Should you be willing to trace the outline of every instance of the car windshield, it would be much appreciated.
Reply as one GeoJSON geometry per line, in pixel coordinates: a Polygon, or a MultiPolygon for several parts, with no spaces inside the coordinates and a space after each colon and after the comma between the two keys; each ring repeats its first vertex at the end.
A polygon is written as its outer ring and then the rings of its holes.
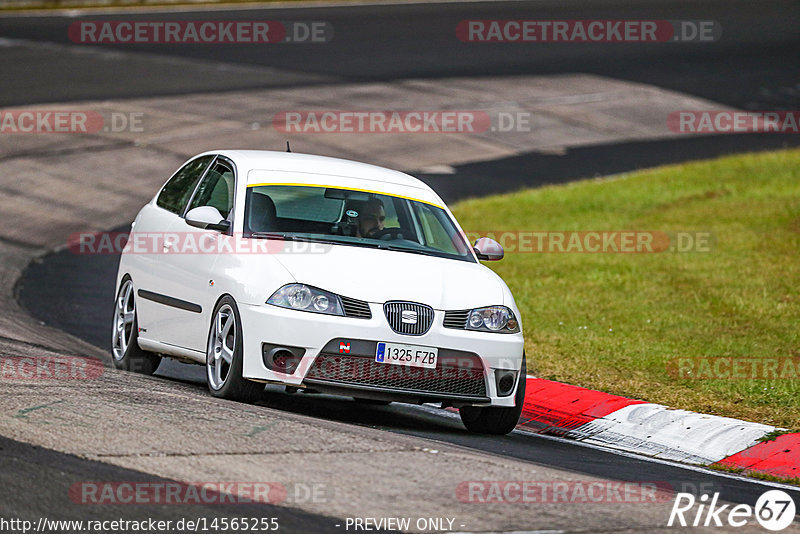
{"type": "Polygon", "coordinates": [[[323,241],[354,246],[365,246],[474,262],[466,238],[458,230],[446,211],[435,205],[420,201],[385,194],[318,186],[276,185],[257,185],[248,187],[245,208],[245,235],[254,238],[274,238],[323,241]]]}

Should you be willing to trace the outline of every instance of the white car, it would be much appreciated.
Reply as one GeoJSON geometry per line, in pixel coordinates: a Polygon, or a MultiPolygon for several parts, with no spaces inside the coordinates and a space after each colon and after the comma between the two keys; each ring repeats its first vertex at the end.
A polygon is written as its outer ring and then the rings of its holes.
{"type": "Polygon", "coordinates": [[[477,240],[473,248],[440,197],[424,183],[404,173],[340,159],[282,152],[223,150],[200,154],[183,165],[137,215],[119,265],[112,340],[113,363],[119,368],[145,373],[154,372],[162,357],[206,365],[208,386],[213,396],[246,401],[259,397],[266,383],[283,384],[290,392],[299,389],[353,397],[368,402],[436,403],[458,408],[464,425],[474,432],[505,434],[517,424],[524,396],[526,370],[520,314],[505,282],[478,260],[502,259],[503,249],[488,237],[477,240]]]}

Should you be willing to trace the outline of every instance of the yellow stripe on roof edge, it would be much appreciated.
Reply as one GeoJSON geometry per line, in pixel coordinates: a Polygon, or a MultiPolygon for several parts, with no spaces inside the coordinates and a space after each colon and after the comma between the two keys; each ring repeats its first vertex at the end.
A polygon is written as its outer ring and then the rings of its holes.
{"type": "Polygon", "coordinates": [[[408,196],[388,193],[383,191],[378,191],[359,188],[339,186],[337,185],[312,184],[306,183],[283,183],[268,182],[264,183],[248,184],[247,188],[262,186],[282,186],[305,187],[330,188],[354,191],[364,192],[405,199],[423,203],[444,209],[444,207],[436,203],[408,196]]]}

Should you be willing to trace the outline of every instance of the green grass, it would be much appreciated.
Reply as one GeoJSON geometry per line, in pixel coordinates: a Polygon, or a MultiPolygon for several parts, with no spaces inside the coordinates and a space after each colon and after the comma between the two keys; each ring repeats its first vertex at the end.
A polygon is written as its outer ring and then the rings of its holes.
{"type": "Polygon", "coordinates": [[[794,485],[800,486],[800,478],[794,477],[781,477],[762,472],[749,470],[742,468],[735,467],[719,464],[712,464],[707,467],[712,470],[733,474],[746,476],[755,479],[794,485]]]}
{"type": "Polygon", "coordinates": [[[774,441],[780,436],[792,433],[798,433],[797,431],[776,429],[766,434],[758,439],[757,441],[761,442],[765,442],[774,441]]]}
{"type": "Polygon", "coordinates": [[[541,377],[700,412],[717,414],[792,428],[800,428],[800,373],[796,379],[727,379],[695,380],[682,378],[667,370],[678,358],[793,358],[800,363],[800,150],[750,154],[658,168],[599,180],[585,181],[460,202],[452,208],[465,230],[610,231],[614,230],[711,231],[716,241],[710,252],[632,254],[508,253],[503,261],[486,263],[506,280],[522,313],[529,371],[541,377]]]}

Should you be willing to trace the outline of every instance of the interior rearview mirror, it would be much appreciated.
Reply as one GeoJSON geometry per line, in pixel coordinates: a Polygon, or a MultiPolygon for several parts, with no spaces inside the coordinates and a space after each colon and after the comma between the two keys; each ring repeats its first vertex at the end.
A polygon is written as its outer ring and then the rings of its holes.
{"type": "Polygon", "coordinates": [[[332,188],[327,188],[324,194],[325,198],[338,200],[359,201],[366,201],[374,196],[369,193],[361,191],[348,190],[332,188]]]}

